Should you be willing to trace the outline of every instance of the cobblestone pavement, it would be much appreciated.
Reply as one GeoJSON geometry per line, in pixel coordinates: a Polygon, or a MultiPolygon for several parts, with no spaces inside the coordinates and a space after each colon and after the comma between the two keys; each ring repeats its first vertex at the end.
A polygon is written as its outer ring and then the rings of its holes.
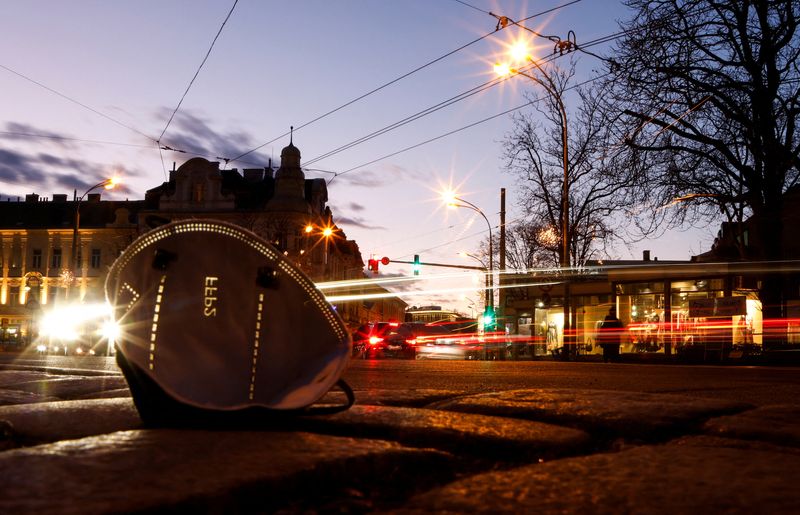
{"type": "MultiPolygon", "coordinates": [[[[143,429],[121,374],[83,375],[0,369],[0,514],[159,512],[325,512],[682,513],[800,513],[800,490],[796,486],[800,460],[800,404],[755,406],[735,400],[717,400],[665,394],[576,389],[523,389],[480,394],[426,389],[356,392],[357,404],[339,415],[298,418],[276,426],[202,430],[143,429]]],[[[339,394],[331,393],[326,400],[337,401],[339,394]]]]}

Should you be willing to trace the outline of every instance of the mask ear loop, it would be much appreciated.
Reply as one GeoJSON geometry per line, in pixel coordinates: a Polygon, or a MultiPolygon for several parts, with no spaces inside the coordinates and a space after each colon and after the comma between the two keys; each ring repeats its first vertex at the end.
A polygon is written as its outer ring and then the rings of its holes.
{"type": "Polygon", "coordinates": [[[346,396],[346,403],[339,405],[313,405],[301,410],[300,414],[307,415],[322,415],[338,413],[348,409],[355,403],[355,396],[352,389],[343,379],[339,379],[334,385],[334,387],[338,387],[346,396]]]}

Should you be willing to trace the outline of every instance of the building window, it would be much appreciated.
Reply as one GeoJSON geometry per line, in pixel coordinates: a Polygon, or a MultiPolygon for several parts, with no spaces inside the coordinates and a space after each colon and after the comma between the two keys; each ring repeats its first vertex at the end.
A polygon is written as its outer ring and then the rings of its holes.
{"type": "MultiPolygon", "coordinates": [[[[19,270],[21,261],[22,261],[21,256],[22,254],[20,246],[15,242],[12,247],[10,268],[19,270]]],[[[19,276],[16,273],[15,276],[19,276]]]]}
{"type": "Polygon", "coordinates": [[[61,268],[62,264],[62,248],[54,248],[52,250],[51,261],[51,265],[50,263],[51,268],[57,269],[61,268]]]}
{"type": "Polygon", "coordinates": [[[195,183],[193,186],[193,202],[198,203],[202,203],[205,198],[205,185],[202,183],[195,183]]]}
{"type": "Polygon", "coordinates": [[[9,288],[9,306],[18,306],[19,304],[20,286],[13,286],[9,288]]]}
{"type": "Polygon", "coordinates": [[[91,268],[95,269],[99,269],[101,265],[101,249],[93,248],[91,251],[91,268]]]}
{"type": "Polygon", "coordinates": [[[35,270],[41,269],[42,265],[42,249],[33,249],[32,254],[32,269],[37,269],[35,270]]]}

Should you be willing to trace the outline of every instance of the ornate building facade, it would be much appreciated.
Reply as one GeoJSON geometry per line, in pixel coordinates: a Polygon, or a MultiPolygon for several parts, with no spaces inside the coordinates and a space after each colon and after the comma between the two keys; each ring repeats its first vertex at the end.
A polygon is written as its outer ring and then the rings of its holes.
{"type": "MultiPolygon", "coordinates": [[[[41,199],[36,195],[29,195],[23,200],[0,202],[0,249],[2,260],[2,280],[0,290],[1,345],[5,348],[20,348],[33,342],[37,332],[37,320],[50,309],[66,301],[87,303],[102,300],[106,272],[118,255],[140,234],[174,220],[207,218],[227,221],[248,229],[270,242],[296,263],[316,282],[364,279],[364,264],[357,244],[335,225],[328,203],[327,185],[323,179],[306,179],[300,165],[301,152],[291,143],[281,152],[281,164],[277,171],[271,169],[220,170],[219,163],[195,157],[171,172],[168,181],[146,192],[144,201],[102,201],[99,194],[88,194],[86,201],[68,200],[66,195],[54,195],[52,199],[41,199]],[[76,209],[80,209],[80,224],[76,233],[76,209]],[[73,256],[73,233],[77,234],[73,256]]],[[[406,304],[396,297],[379,302],[384,308],[377,312],[373,302],[347,301],[337,303],[336,309],[352,329],[364,322],[404,311],[406,304]]],[[[235,256],[231,256],[230,266],[235,266],[235,256]]]]}

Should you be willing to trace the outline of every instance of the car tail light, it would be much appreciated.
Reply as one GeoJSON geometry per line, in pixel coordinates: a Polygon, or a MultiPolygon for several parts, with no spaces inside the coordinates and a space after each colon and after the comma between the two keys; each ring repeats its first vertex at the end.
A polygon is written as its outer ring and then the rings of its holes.
{"type": "Polygon", "coordinates": [[[406,339],[406,343],[409,345],[414,346],[417,344],[418,340],[415,338],[409,338],[411,339],[406,339]]]}
{"type": "Polygon", "coordinates": [[[371,336],[369,339],[369,344],[372,345],[376,345],[384,340],[382,338],[375,336],[371,336]]]}

